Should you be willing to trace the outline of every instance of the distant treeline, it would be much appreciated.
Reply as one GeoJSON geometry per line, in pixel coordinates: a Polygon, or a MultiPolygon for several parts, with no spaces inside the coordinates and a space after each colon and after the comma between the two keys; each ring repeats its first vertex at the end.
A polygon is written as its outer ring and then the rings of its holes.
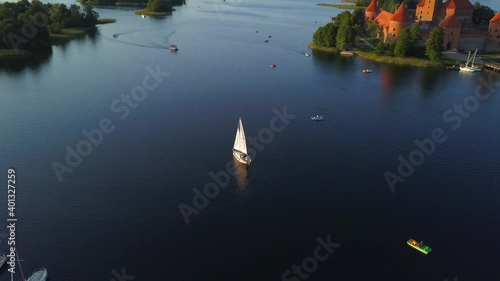
{"type": "Polygon", "coordinates": [[[0,5],[0,49],[13,49],[36,52],[43,52],[51,49],[50,38],[50,33],[60,33],[63,28],[82,28],[95,27],[99,16],[91,6],[86,6],[82,9],[79,5],[72,4],[69,8],[64,4],[53,4],[49,3],[45,4],[37,0],[33,0],[31,3],[27,0],[21,0],[16,3],[10,2],[6,2],[0,5]]]}
{"type": "Polygon", "coordinates": [[[113,6],[119,4],[129,4],[133,5],[137,4],[152,5],[164,10],[171,10],[173,6],[177,6],[185,4],[185,0],[76,0],[84,4],[94,5],[113,6]]]}

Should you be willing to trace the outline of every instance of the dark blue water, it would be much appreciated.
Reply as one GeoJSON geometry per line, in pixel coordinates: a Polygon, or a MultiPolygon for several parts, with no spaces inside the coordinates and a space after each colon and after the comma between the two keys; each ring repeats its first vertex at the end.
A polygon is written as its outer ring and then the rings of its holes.
{"type": "MultiPolygon", "coordinates": [[[[459,115],[453,112],[446,123],[442,114],[474,96],[481,79],[500,81],[500,76],[489,72],[472,75],[378,64],[357,58],[343,58],[307,50],[313,32],[338,11],[303,1],[245,1],[231,3],[233,9],[223,2],[193,1],[177,9],[172,16],[163,19],[139,18],[129,9],[97,9],[102,17],[116,18],[118,23],[101,26],[97,35],[56,47],[52,55],[37,65],[21,68],[3,66],[0,71],[0,109],[2,176],[10,166],[17,170],[17,216],[16,241],[25,275],[44,265],[48,268],[50,280],[118,280],[112,273],[124,271],[138,280],[282,280],[283,273],[314,254],[318,238],[341,244],[307,276],[307,280],[453,280],[497,280],[500,197],[499,123],[500,115],[497,83],[490,87],[492,93],[454,129],[459,115]],[[258,145],[248,145],[257,152],[251,168],[227,170],[236,173],[199,214],[191,216],[187,226],[178,208],[181,203],[193,206],[193,188],[201,189],[214,181],[209,174],[223,172],[232,161],[231,151],[239,116],[243,122],[248,139],[261,135],[258,145]],[[447,137],[403,183],[397,183],[392,193],[383,175],[387,171],[398,173],[399,154],[406,159],[417,147],[413,141],[431,138],[433,129],[441,128],[447,137]],[[51,165],[54,161],[66,165],[66,145],[76,150],[79,142],[86,139],[81,130],[94,130],[105,117],[112,121],[113,128],[91,152],[59,182],[51,165]],[[122,95],[128,95],[148,74],[148,67],[169,74],[133,108],[127,104],[129,114],[124,118],[122,95]],[[294,116],[268,139],[270,123],[283,110],[294,116]],[[434,249],[427,257],[405,245],[408,238],[422,240],[434,249]],[[179,46],[177,54],[165,50],[165,35],[175,32],[167,42],[179,46]],[[309,117],[320,113],[326,121],[314,124],[309,117]],[[374,71],[367,76],[360,71],[367,67],[374,71]]],[[[7,198],[4,188],[0,205],[5,211],[7,198]]],[[[0,280],[11,280],[4,265],[0,280]]],[[[6,240],[1,242],[0,251],[7,252],[6,240]]]]}

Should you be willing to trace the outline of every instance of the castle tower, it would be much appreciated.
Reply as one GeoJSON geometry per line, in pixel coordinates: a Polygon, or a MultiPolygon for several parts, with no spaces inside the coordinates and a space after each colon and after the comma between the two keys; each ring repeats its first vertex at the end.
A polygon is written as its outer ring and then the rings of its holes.
{"type": "Polygon", "coordinates": [[[448,16],[454,15],[461,23],[464,28],[472,27],[473,23],[472,21],[473,15],[474,6],[470,2],[469,0],[448,0],[443,6],[445,13],[445,18],[450,17],[448,16]]]}
{"type": "Polygon", "coordinates": [[[489,39],[492,41],[497,42],[500,47],[500,11],[490,20],[489,29],[489,39]]]}
{"type": "Polygon", "coordinates": [[[371,0],[371,2],[365,11],[365,22],[366,24],[371,22],[375,20],[375,18],[379,15],[380,11],[379,7],[378,6],[377,0],[371,0]]]}
{"type": "Polygon", "coordinates": [[[435,22],[433,23],[438,22],[438,18],[440,17],[440,11],[442,7],[442,3],[441,0],[423,0],[417,4],[416,9],[416,19],[422,22],[431,22],[429,23],[435,22]]]}
{"type": "Polygon", "coordinates": [[[409,28],[412,24],[407,10],[403,3],[401,3],[394,14],[391,18],[389,24],[387,37],[387,41],[392,41],[396,40],[400,33],[403,28],[409,28]]]}
{"type": "Polygon", "coordinates": [[[444,30],[444,35],[443,46],[444,50],[455,50],[455,52],[458,48],[460,38],[461,26],[462,26],[460,22],[456,19],[455,15],[451,15],[445,19],[440,23],[439,24],[444,30]]]}

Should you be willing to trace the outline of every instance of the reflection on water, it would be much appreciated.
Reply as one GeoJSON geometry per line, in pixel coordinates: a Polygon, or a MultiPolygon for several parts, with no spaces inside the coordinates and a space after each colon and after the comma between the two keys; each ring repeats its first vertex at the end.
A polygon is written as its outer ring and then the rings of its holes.
{"type": "Polygon", "coordinates": [[[11,74],[23,74],[23,71],[27,70],[31,70],[35,72],[38,72],[42,66],[48,62],[52,55],[52,51],[47,53],[23,58],[3,59],[0,62],[0,74],[5,72],[11,74]]]}
{"type": "Polygon", "coordinates": [[[416,71],[415,68],[403,66],[386,64],[382,64],[382,67],[380,68],[381,74],[381,83],[383,96],[387,98],[391,96],[393,91],[394,91],[401,87],[407,87],[412,84],[410,82],[411,80],[411,76],[415,75],[416,71]]]}
{"type": "Polygon", "coordinates": [[[238,191],[243,195],[248,195],[249,191],[248,186],[249,188],[248,173],[248,168],[247,166],[240,163],[233,158],[235,173],[236,183],[237,181],[238,187],[238,191]]]}

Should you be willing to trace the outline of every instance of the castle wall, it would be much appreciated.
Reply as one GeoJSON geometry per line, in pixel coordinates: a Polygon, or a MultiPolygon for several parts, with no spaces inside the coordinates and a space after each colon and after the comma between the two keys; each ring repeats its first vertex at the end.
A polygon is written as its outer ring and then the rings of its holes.
{"type": "Polygon", "coordinates": [[[444,36],[443,45],[443,49],[446,50],[457,50],[459,46],[461,32],[461,28],[457,27],[449,27],[444,29],[445,33],[444,36]]]}
{"type": "Polygon", "coordinates": [[[466,36],[462,35],[459,41],[458,46],[458,50],[467,51],[478,49],[478,51],[482,51],[486,50],[487,41],[488,41],[487,37],[466,36]]]}
{"type": "Polygon", "coordinates": [[[493,41],[500,41],[500,24],[498,23],[490,23],[489,28],[489,39],[493,41]]]}

